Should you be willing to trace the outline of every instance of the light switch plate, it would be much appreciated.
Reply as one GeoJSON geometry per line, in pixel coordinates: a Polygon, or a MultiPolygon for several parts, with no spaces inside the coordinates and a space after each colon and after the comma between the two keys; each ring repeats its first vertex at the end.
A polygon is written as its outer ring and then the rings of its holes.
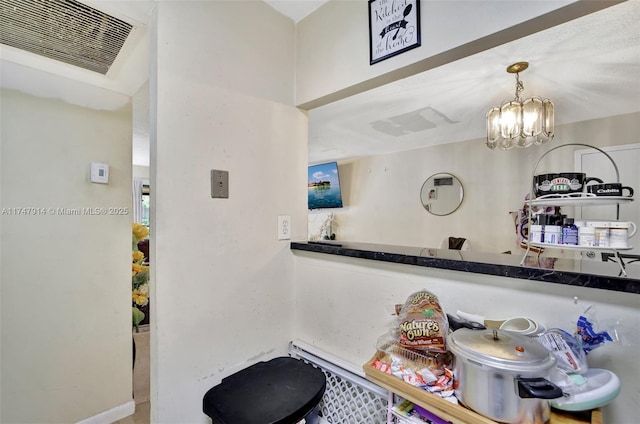
{"type": "Polygon", "coordinates": [[[93,183],[108,184],[109,172],[109,164],[105,163],[92,162],[90,169],[90,181],[93,183]]]}
{"type": "Polygon", "coordinates": [[[211,198],[229,198],[229,172],[221,170],[211,170],[211,198]]]}

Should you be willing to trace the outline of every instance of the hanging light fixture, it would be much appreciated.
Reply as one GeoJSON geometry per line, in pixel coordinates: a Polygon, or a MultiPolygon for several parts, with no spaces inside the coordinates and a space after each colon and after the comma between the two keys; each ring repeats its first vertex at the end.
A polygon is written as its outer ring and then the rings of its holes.
{"type": "Polygon", "coordinates": [[[514,147],[526,148],[533,144],[542,144],[552,139],[554,135],[554,104],[548,99],[543,99],[539,97],[534,97],[523,100],[520,99],[520,95],[525,88],[518,74],[528,68],[528,62],[517,62],[507,67],[507,73],[515,73],[516,83],[515,100],[506,101],[500,106],[492,108],[487,114],[487,146],[491,149],[499,148],[505,150],[514,147]]]}

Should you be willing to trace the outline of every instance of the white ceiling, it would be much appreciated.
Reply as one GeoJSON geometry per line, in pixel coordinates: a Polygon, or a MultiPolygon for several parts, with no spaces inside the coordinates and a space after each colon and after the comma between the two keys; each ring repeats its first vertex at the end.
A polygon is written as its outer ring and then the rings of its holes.
{"type": "MultiPolygon", "coordinates": [[[[561,124],[606,116],[640,111],[640,2],[632,0],[528,37],[353,97],[311,110],[309,152],[311,162],[343,159],[484,137],[484,115],[489,108],[514,97],[514,77],[504,71],[506,66],[516,61],[529,60],[530,68],[520,75],[525,85],[524,97],[537,95],[550,98],[556,104],[556,123],[561,124]],[[389,118],[404,114],[412,126],[423,125],[423,129],[394,136],[380,132],[399,129],[389,118]],[[430,123],[435,127],[424,129],[430,123]]],[[[112,110],[126,105],[148,80],[149,58],[149,22],[156,0],[81,0],[87,4],[126,21],[135,26],[132,34],[112,68],[105,76],[0,45],[0,81],[2,86],[42,97],[59,98],[71,103],[93,108],[112,110]]],[[[322,5],[327,0],[264,0],[274,8],[297,22],[322,5]]],[[[148,120],[134,118],[134,146],[148,142],[148,120]]]]}
{"type": "Polygon", "coordinates": [[[263,0],[268,4],[282,14],[291,18],[296,23],[314,11],[329,0],[263,0]]]}

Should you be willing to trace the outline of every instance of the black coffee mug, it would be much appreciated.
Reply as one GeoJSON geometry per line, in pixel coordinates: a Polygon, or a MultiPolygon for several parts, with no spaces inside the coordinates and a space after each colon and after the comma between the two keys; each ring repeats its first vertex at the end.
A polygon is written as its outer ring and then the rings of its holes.
{"type": "Polygon", "coordinates": [[[583,192],[585,186],[588,182],[595,181],[603,184],[603,181],[596,177],[587,177],[585,173],[569,172],[565,172],[563,173],[555,173],[535,175],[533,181],[535,195],[538,197],[545,195],[556,194],[566,194],[583,192]]]}
{"type": "Polygon", "coordinates": [[[597,196],[617,196],[619,197],[624,196],[624,190],[628,191],[627,197],[633,197],[634,193],[633,187],[624,186],[620,183],[605,183],[603,184],[598,184],[588,185],[587,188],[588,192],[596,195],[597,196]]]}

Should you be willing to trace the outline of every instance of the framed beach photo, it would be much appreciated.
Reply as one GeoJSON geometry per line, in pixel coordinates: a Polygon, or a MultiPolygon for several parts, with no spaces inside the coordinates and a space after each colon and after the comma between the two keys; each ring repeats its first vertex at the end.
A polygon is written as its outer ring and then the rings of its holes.
{"type": "Polygon", "coordinates": [[[369,0],[369,31],[370,65],[417,47],[421,46],[419,0],[369,0]]]}
{"type": "Polygon", "coordinates": [[[308,209],[343,208],[343,203],[337,162],[330,162],[321,164],[311,165],[308,168],[308,209]]]}

